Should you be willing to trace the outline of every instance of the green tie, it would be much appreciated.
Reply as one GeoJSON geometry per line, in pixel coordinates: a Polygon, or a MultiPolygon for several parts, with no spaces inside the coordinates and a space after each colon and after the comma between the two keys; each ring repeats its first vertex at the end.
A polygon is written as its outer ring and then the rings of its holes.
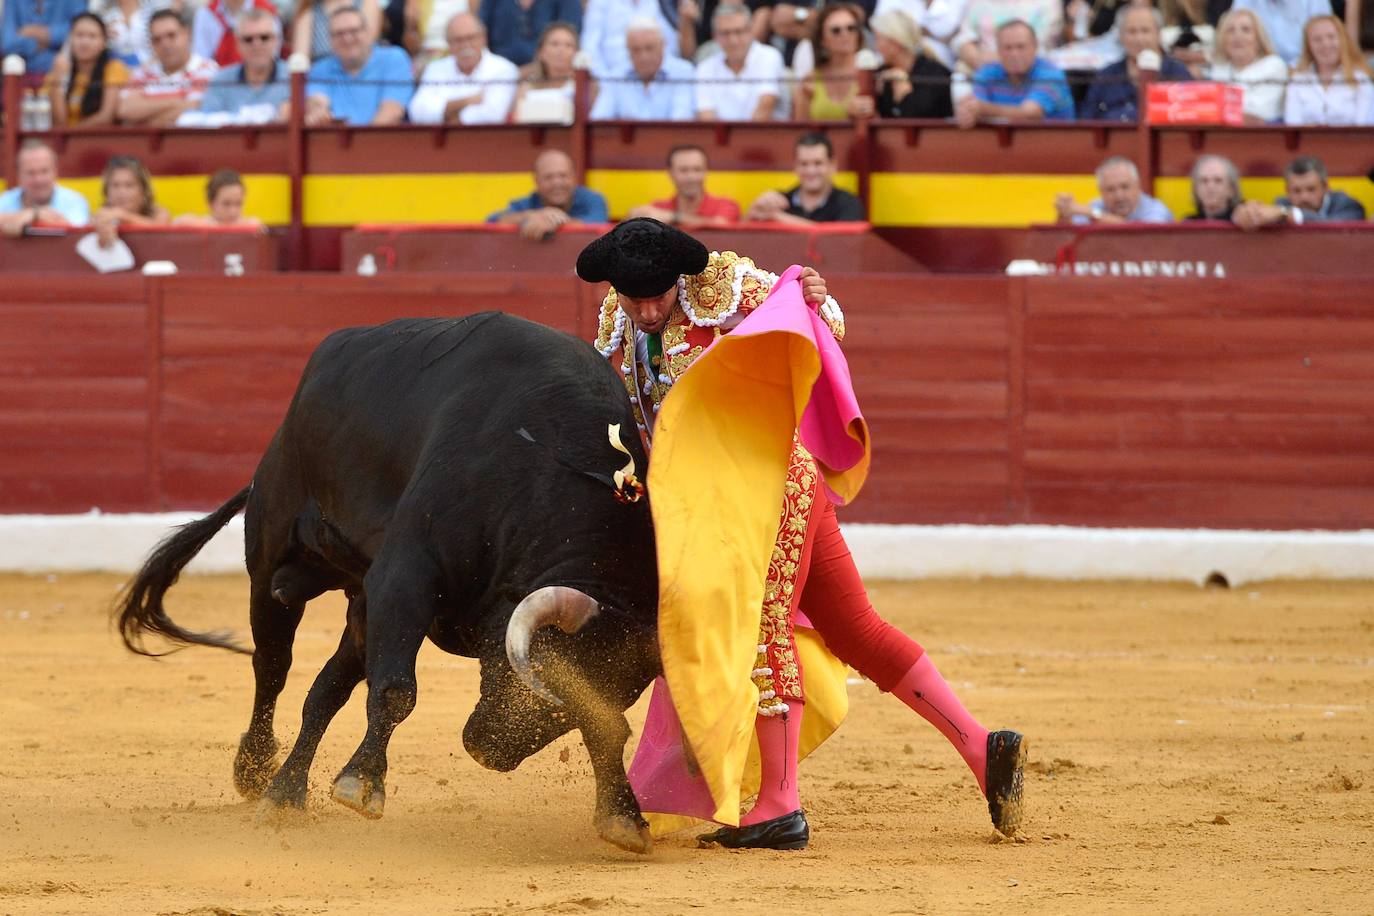
{"type": "Polygon", "coordinates": [[[666,375],[666,364],[664,366],[661,333],[647,333],[647,348],[652,380],[657,383],[659,375],[666,375]]]}

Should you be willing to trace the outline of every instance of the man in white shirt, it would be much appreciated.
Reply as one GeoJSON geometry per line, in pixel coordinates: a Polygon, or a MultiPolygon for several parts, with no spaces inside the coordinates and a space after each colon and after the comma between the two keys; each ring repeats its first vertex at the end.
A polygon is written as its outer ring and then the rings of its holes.
{"type": "Polygon", "coordinates": [[[653,20],[639,19],[631,22],[627,29],[626,41],[633,67],[617,79],[600,80],[597,97],[590,114],[592,120],[692,120],[694,113],[693,66],[682,59],[665,57],[665,41],[653,20]]]}
{"type": "Polygon", "coordinates": [[[191,52],[191,33],[181,15],[171,10],[159,10],[149,20],[149,33],[155,60],[134,70],[128,87],[121,92],[117,108],[117,117],[122,124],[171,126],[184,111],[196,109],[218,67],[215,62],[191,52]]]}
{"type": "Polygon", "coordinates": [[[410,122],[420,124],[460,123],[466,125],[503,123],[507,120],[517,89],[518,69],[513,63],[488,51],[485,26],[474,14],[464,12],[451,17],[446,32],[450,55],[431,62],[425,67],[418,87],[409,105],[410,122]]]}
{"type": "Polygon", "coordinates": [[[724,3],[716,8],[712,17],[713,36],[722,50],[700,63],[696,68],[697,118],[706,121],[767,121],[774,119],[782,95],[781,82],[784,66],[781,53],[775,48],[754,41],[751,26],[751,15],[746,7],[733,3],[724,3]]]}
{"type": "Polygon", "coordinates": [[[1057,195],[1055,201],[1058,223],[1079,225],[1094,224],[1151,223],[1170,223],[1174,221],[1171,211],[1159,200],[1143,192],[1138,169],[1132,161],[1122,156],[1113,156],[1103,161],[1095,171],[1100,196],[1087,205],[1077,204],[1071,194],[1063,193],[1057,195]]]}
{"type": "Polygon", "coordinates": [[[587,0],[581,32],[581,47],[589,57],[591,73],[599,80],[617,77],[630,69],[631,63],[625,40],[627,29],[632,19],[647,18],[655,21],[664,37],[666,52],[669,57],[680,57],[678,34],[675,23],[668,19],[664,11],[664,4],[658,0],[587,0]]]}

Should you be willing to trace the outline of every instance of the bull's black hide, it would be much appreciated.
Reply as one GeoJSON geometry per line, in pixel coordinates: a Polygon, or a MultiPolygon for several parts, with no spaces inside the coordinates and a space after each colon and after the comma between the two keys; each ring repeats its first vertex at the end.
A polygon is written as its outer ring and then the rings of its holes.
{"type": "Polygon", "coordinates": [[[235,764],[235,782],[246,796],[266,792],[269,804],[304,806],[309,763],[328,723],[364,675],[368,683],[368,734],[333,786],[335,798],[368,816],[381,816],[387,740],[415,703],[414,657],[426,636],[448,651],[481,659],[481,697],[464,730],[464,744],[477,761],[504,771],[574,727],[581,730],[597,776],[597,827],[605,838],[633,849],[647,849],[647,834],[623,770],[623,747],[629,731],[622,714],[659,670],[655,638],[657,582],[649,504],[618,501],[610,479],[628,458],[609,443],[608,426],[616,425],[641,477],[648,470],[628,396],[616,374],[590,346],[562,333],[512,316],[486,313],[453,320],[404,320],[334,333],[314,352],[281,426],[248,487],[210,516],[184,527],[160,544],[120,598],[119,623],[128,647],[143,652],[143,634],[154,631],[176,642],[231,646],[222,636],[186,631],[166,616],[162,597],[188,561],[235,512],[244,507],[256,697],[235,764]],[[337,651],[310,689],[297,746],[274,776],[273,710],[290,666],[293,637],[307,600],[336,587],[349,593],[348,626],[337,651]],[[541,589],[560,596],[564,632],[543,630],[532,651],[561,706],[533,694],[508,663],[505,646],[512,611],[541,589]]]}

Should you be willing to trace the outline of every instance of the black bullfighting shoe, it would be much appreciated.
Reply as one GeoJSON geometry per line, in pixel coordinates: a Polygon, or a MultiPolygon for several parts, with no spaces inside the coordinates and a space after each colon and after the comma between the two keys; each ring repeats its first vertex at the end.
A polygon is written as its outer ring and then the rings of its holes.
{"type": "Polygon", "coordinates": [[[1023,772],[1026,756],[1026,742],[1020,733],[1010,730],[998,730],[988,734],[985,780],[989,813],[994,827],[1005,836],[1010,837],[1016,833],[1020,825],[1022,810],[1023,772]]]}
{"type": "Polygon", "coordinates": [[[802,850],[809,844],[809,827],[803,811],[799,809],[791,813],[754,825],[742,827],[725,827],[698,837],[698,844],[703,847],[715,845],[732,849],[755,848],[782,850],[802,850]]]}

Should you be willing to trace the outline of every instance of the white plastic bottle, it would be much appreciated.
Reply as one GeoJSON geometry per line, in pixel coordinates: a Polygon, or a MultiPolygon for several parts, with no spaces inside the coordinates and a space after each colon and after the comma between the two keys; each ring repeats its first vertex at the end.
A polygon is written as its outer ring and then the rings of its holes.
{"type": "Polygon", "coordinates": [[[35,130],[35,122],[36,112],[35,108],[36,98],[35,90],[29,89],[25,93],[21,101],[21,131],[27,133],[35,130]]]}
{"type": "Polygon", "coordinates": [[[53,121],[50,96],[41,91],[35,93],[34,114],[34,131],[48,131],[53,127],[53,121]]]}
{"type": "Polygon", "coordinates": [[[968,78],[964,73],[956,72],[951,76],[950,89],[952,106],[956,112],[962,101],[972,94],[972,87],[968,78]]]}

